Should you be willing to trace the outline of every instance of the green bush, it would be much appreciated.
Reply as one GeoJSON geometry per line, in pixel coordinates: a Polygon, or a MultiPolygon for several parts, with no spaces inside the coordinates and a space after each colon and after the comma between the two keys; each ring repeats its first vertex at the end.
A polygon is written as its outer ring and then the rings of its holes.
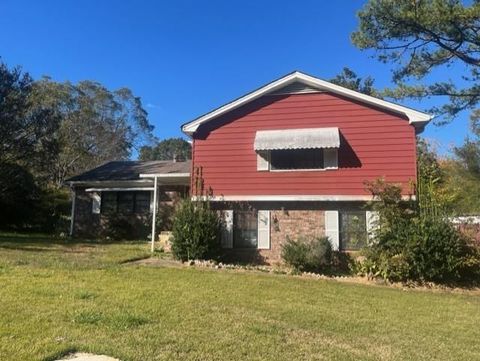
{"type": "Polygon", "coordinates": [[[189,199],[183,199],[177,206],[173,221],[172,236],[172,252],[175,258],[183,261],[195,259],[213,259],[218,256],[220,248],[220,242],[219,237],[222,223],[217,213],[211,209],[208,201],[192,201],[189,199]]]}
{"type": "Polygon", "coordinates": [[[306,240],[302,238],[295,240],[291,240],[288,236],[286,242],[282,247],[282,258],[286,264],[290,266],[297,271],[302,272],[320,272],[330,269],[332,262],[332,247],[327,237],[316,238],[311,240],[306,240]]]}
{"type": "Polygon", "coordinates": [[[376,239],[364,251],[365,259],[360,266],[360,273],[393,281],[428,281],[446,283],[472,280],[479,276],[480,268],[480,261],[479,252],[469,244],[467,239],[451,224],[438,205],[436,205],[431,191],[425,187],[417,193],[419,198],[424,203],[402,202],[399,187],[392,185],[388,185],[378,180],[371,188],[372,192],[378,199],[374,206],[379,213],[378,227],[374,233],[376,239]]]}
{"type": "Polygon", "coordinates": [[[112,240],[133,240],[144,239],[151,233],[151,217],[137,217],[131,214],[121,214],[113,213],[107,215],[105,218],[100,236],[104,238],[109,238],[112,240]]]}

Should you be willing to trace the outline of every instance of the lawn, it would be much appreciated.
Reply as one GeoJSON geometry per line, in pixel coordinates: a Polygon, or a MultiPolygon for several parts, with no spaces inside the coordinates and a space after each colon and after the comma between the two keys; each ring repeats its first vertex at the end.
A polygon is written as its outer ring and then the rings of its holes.
{"type": "Polygon", "coordinates": [[[464,360],[480,360],[480,297],[474,295],[397,289],[259,273],[175,267],[148,267],[124,262],[148,256],[148,245],[144,243],[103,244],[94,242],[68,243],[39,236],[19,237],[4,234],[0,239],[0,360],[50,360],[74,350],[110,355],[125,361],[172,360],[464,360]]]}

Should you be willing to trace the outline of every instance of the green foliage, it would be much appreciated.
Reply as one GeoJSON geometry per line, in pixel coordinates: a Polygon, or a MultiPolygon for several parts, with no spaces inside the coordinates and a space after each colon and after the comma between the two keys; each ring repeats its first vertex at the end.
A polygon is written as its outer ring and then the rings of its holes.
{"type": "Polygon", "coordinates": [[[299,272],[320,272],[329,270],[332,264],[332,249],[331,244],[327,237],[323,237],[307,240],[303,238],[296,240],[291,240],[288,236],[285,244],[282,245],[282,258],[286,264],[290,266],[295,270],[299,272]]]}
{"type": "Polygon", "coordinates": [[[33,176],[30,172],[23,167],[17,164],[7,163],[0,163],[0,228],[5,229],[19,229],[24,228],[34,214],[36,205],[41,191],[37,185],[33,176]]]}
{"type": "Polygon", "coordinates": [[[102,230],[101,234],[103,238],[108,238],[112,240],[124,240],[145,239],[150,232],[151,222],[149,217],[136,217],[130,214],[111,213],[107,215],[102,226],[102,230]]]}
{"type": "Polygon", "coordinates": [[[344,67],[341,73],[330,79],[330,82],[337,85],[372,96],[380,97],[380,94],[375,90],[374,85],[374,79],[369,76],[363,79],[359,77],[356,73],[347,67],[344,67]]]}
{"type": "Polygon", "coordinates": [[[183,161],[191,159],[191,145],[187,141],[182,138],[169,138],[161,141],[157,144],[153,146],[143,146],[140,151],[139,159],[144,161],[155,160],[175,160],[183,161]]]}
{"type": "Polygon", "coordinates": [[[53,110],[60,120],[59,125],[53,134],[58,144],[58,148],[53,168],[49,170],[49,180],[60,187],[66,178],[85,171],[108,161],[128,158],[133,149],[137,148],[146,141],[151,140],[153,127],[149,124],[146,112],[143,108],[140,98],[136,97],[128,88],[122,88],[115,90],[110,90],[97,82],[87,81],[81,81],[75,85],[69,82],[59,83],[48,78],[44,78],[34,83],[32,98],[36,103],[53,110]]]}
{"type": "Polygon", "coordinates": [[[189,199],[185,199],[180,201],[177,206],[173,222],[172,235],[172,252],[175,258],[183,261],[195,259],[213,259],[217,257],[219,253],[220,245],[219,235],[221,230],[222,223],[217,213],[210,208],[209,201],[193,201],[189,199]]]}
{"type": "Polygon", "coordinates": [[[458,230],[453,227],[444,213],[433,193],[433,188],[429,186],[431,180],[419,179],[419,186],[417,192],[418,202],[410,201],[406,202],[402,200],[400,187],[380,180],[369,184],[368,188],[378,201],[373,202],[372,207],[379,213],[379,220],[374,235],[376,240],[363,251],[366,259],[361,266],[361,273],[380,277],[393,281],[431,281],[444,283],[451,282],[465,281],[479,276],[480,259],[477,250],[471,246],[458,230]]]}
{"type": "Polygon", "coordinates": [[[449,99],[442,106],[428,110],[435,114],[444,114],[443,118],[437,118],[438,122],[450,120],[463,110],[473,110],[472,117],[477,118],[479,114],[475,109],[479,103],[480,75],[479,69],[480,61],[478,54],[480,50],[480,38],[478,34],[478,20],[480,16],[480,2],[476,0],[467,5],[459,0],[424,0],[420,1],[404,0],[371,0],[358,12],[359,27],[352,35],[352,42],[361,49],[375,49],[380,61],[396,66],[393,71],[393,79],[398,88],[386,92],[386,96],[397,98],[410,97],[420,99],[433,96],[449,99]],[[457,83],[468,84],[463,88],[458,88],[454,81],[437,82],[429,84],[419,84],[417,80],[427,78],[432,71],[447,68],[458,64],[464,72],[457,83]]]}

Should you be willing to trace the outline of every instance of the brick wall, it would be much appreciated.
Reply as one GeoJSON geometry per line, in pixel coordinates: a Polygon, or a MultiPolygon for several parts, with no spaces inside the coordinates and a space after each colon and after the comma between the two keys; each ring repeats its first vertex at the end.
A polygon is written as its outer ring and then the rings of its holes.
{"type": "MultiPolygon", "coordinates": [[[[75,192],[75,211],[73,232],[73,236],[84,238],[103,238],[107,236],[106,228],[107,224],[111,219],[109,215],[92,213],[92,192],[85,192],[85,187],[76,187],[75,192]]],[[[185,192],[183,186],[169,186],[167,187],[159,187],[158,196],[158,204],[157,219],[163,219],[169,228],[171,223],[166,220],[171,217],[175,205],[185,192]]],[[[138,214],[130,214],[126,215],[127,220],[132,226],[132,231],[129,238],[141,239],[146,238],[150,231],[150,213],[140,215],[138,214]]],[[[159,232],[167,229],[158,229],[159,232]]]]}
{"type": "Polygon", "coordinates": [[[325,236],[324,210],[275,210],[270,213],[271,217],[270,224],[270,240],[271,246],[270,250],[259,250],[261,255],[265,257],[270,262],[280,262],[282,246],[288,237],[291,239],[297,239],[301,237],[310,238],[325,236]]]}

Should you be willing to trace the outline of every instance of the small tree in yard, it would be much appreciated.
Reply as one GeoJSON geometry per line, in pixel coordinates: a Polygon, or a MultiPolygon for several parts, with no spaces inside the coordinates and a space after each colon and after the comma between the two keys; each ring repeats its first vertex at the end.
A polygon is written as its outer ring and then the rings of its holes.
{"type": "Polygon", "coordinates": [[[195,169],[195,188],[196,196],[194,200],[189,199],[185,199],[179,202],[176,209],[173,222],[172,237],[172,252],[175,258],[184,261],[194,259],[213,259],[217,257],[219,253],[220,245],[219,237],[221,229],[222,223],[220,218],[216,211],[211,209],[209,198],[203,190],[203,181],[201,177],[201,168],[195,169]]]}

